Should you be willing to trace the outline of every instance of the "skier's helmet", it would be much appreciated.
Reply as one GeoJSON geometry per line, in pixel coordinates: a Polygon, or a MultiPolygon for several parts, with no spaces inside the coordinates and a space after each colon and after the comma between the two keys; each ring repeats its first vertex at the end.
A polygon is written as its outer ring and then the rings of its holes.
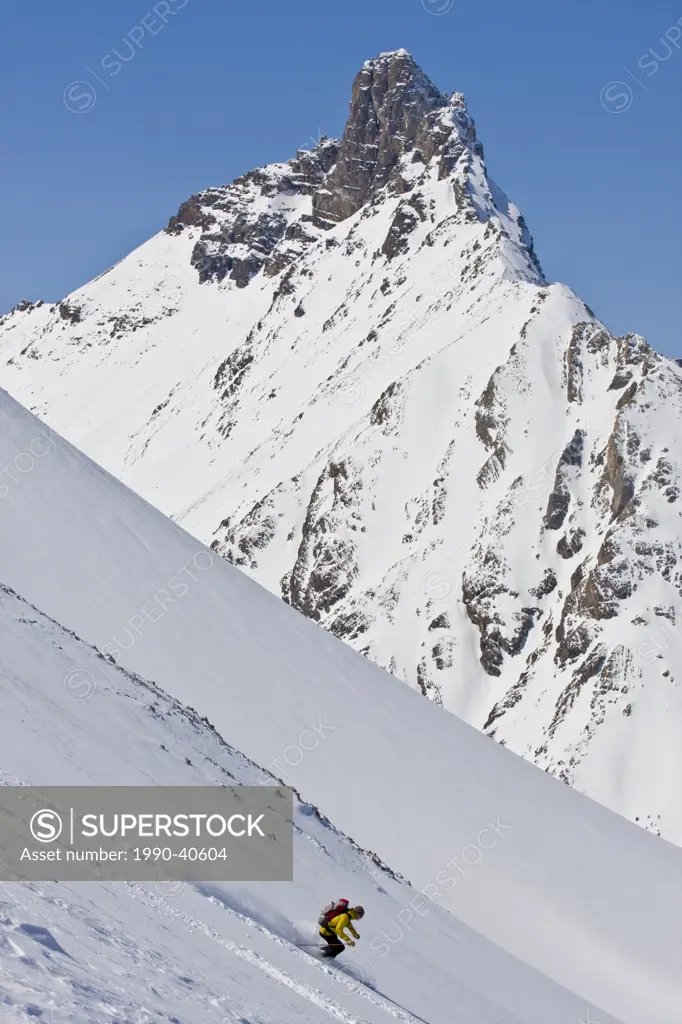
{"type": "Polygon", "coordinates": [[[362,918],[365,913],[364,907],[360,905],[353,907],[354,914],[358,918],[362,918]]]}

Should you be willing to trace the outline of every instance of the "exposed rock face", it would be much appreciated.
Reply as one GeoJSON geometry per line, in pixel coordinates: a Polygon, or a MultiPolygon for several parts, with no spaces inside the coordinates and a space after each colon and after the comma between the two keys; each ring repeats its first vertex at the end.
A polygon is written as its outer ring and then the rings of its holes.
{"type": "Polygon", "coordinates": [[[73,303],[70,304],[64,300],[58,307],[59,314],[62,319],[74,324],[80,323],[83,320],[81,307],[73,303]]]}
{"type": "Polygon", "coordinates": [[[430,112],[446,105],[448,100],[433,84],[405,50],[384,54],[366,62],[353,83],[350,114],[339,149],[337,162],[324,187],[315,193],[313,203],[315,222],[321,226],[332,225],[350,216],[358,210],[379,190],[391,181],[397,184],[399,177],[398,164],[403,155],[414,152],[417,159],[430,159],[435,151],[423,153],[423,149],[431,148],[435,144],[429,133],[423,131],[425,117],[430,112]],[[418,147],[418,141],[427,142],[427,146],[418,147]]]}
{"type": "Polygon", "coordinates": [[[522,215],[491,179],[461,93],[445,99],[403,50],[368,61],[354,83],[349,122],[340,142],[323,138],[314,149],[190,197],[161,235],[56,307],[23,305],[0,322],[0,360],[6,386],[124,481],[275,593],[418,690],[561,778],[682,842],[675,778],[680,776],[682,600],[682,369],[633,335],[614,337],[567,287],[546,283],[522,215]],[[649,783],[659,743],[672,768],[649,783]],[[647,780],[630,788],[622,778],[647,780]]]}
{"type": "Polygon", "coordinates": [[[27,299],[23,299],[7,313],[3,316],[0,316],[0,327],[11,328],[12,324],[11,321],[17,314],[30,313],[34,310],[39,309],[43,306],[43,300],[39,300],[35,303],[27,299]]]}
{"type": "Polygon", "coordinates": [[[358,511],[358,492],[362,490],[362,483],[357,468],[350,459],[330,463],[319,479],[306,513],[297,559],[290,574],[282,583],[282,592],[286,600],[305,614],[318,621],[329,614],[347,595],[358,576],[355,546],[350,536],[343,537],[338,528],[340,524],[349,525],[352,534],[354,520],[361,520],[358,511]]]}
{"type": "Polygon", "coordinates": [[[548,530],[558,530],[562,527],[568,512],[571,496],[570,487],[571,469],[579,470],[582,465],[585,436],[585,431],[578,429],[560,457],[556,472],[554,487],[550,495],[544,521],[548,530]]]}
{"type": "Polygon", "coordinates": [[[323,137],[311,152],[301,151],[288,163],[246,173],[227,186],[209,189],[192,197],[180,206],[177,214],[170,218],[166,233],[179,235],[187,228],[200,231],[192,253],[191,262],[198,272],[200,282],[231,280],[241,289],[262,269],[274,277],[300,255],[302,246],[317,239],[319,233],[304,225],[313,220],[309,213],[306,217],[296,200],[313,194],[335,163],[338,152],[337,142],[323,137]],[[284,197],[277,209],[262,210],[262,199],[274,199],[284,197]]]}

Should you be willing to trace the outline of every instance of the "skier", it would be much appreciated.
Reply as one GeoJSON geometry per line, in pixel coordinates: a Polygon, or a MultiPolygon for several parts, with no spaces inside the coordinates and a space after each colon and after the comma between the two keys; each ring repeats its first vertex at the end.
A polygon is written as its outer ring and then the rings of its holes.
{"type": "Polygon", "coordinates": [[[345,944],[352,947],[360,937],[352,924],[353,920],[362,918],[365,912],[363,906],[348,907],[348,900],[341,900],[327,906],[319,919],[320,929],[320,934],[327,944],[322,953],[323,958],[334,958],[342,952],[345,944]]]}

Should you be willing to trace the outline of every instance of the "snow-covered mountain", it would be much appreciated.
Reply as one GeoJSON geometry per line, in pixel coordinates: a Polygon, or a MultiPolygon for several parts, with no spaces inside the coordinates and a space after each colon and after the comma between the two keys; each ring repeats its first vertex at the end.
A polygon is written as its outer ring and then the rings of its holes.
{"type": "Polygon", "coordinates": [[[682,369],[635,336],[614,337],[567,287],[546,282],[522,217],[488,175],[480,142],[461,94],[444,97],[404,50],[367,61],[354,82],[349,119],[342,140],[323,139],[313,150],[190,197],[162,232],[103,275],[56,305],[24,303],[0,322],[1,381],[10,392],[149,501],[263,585],[400,679],[546,770],[649,829],[682,844],[677,788],[682,769],[680,465],[682,369]]]}
{"type": "Polygon", "coordinates": [[[77,451],[0,391],[0,459],[18,470],[0,503],[0,780],[6,784],[173,784],[260,783],[278,777],[297,788],[294,883],[194,886],[170,894],[151,885],[13,884],[2,887],[0,998],[8,1021],[44,1018],[52,1024],[200,1024],[290,1024],[335,1019],[350,1024],[446,1024],[475,1020],[485,1024],[576,1024],[674,1024],[681,1000],[682,853],[540,771],[399,682],[240,573],[77,451]],[[321,901],[342,893],[367,905],[360,946],[347,956],[350,985],[291,945],[307,932],[321,901]]]}

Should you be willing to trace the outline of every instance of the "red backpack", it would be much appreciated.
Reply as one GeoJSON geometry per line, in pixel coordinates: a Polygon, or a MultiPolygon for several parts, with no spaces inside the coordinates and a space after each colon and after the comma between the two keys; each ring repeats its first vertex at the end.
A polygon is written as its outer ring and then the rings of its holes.
{"type": "Polygon", "coordinates": [[[318,920],[319,926],[327,926],[332,919],[348,910],[349,902],[347,899],[342,899],[330,902],[322,911],[318,920]]]}

